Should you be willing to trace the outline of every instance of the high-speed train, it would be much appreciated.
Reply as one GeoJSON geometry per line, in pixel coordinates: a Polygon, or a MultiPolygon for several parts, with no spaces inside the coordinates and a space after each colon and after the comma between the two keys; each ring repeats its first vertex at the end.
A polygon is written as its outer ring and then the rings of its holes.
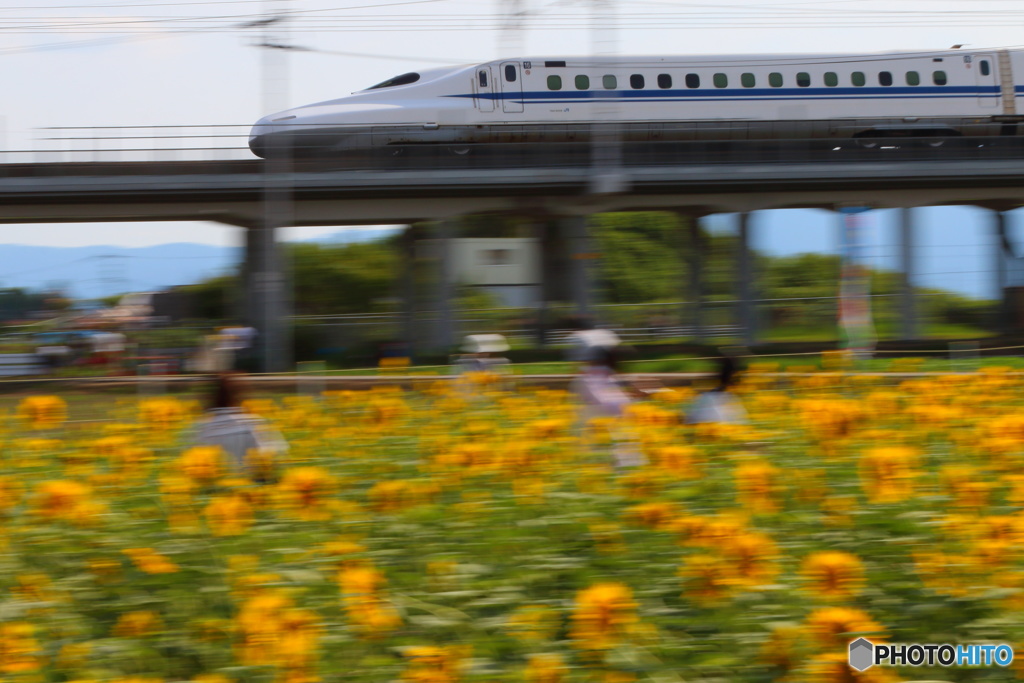
{"type": "Polygon", "coordinates": [[[589,140],[595,123],[613,124],[624,141],[695,140],[848,139],[869,147],[888,137],[916,137],[936,146],[956,136],[1016,135],[1024,116],[1024,51],[1011,50],[900,52],[881,54],[816,55],[518,58],[473,65],[431,69],[403,74],[348,96],[268,115],[254,125],[248,142],[255,155],[339,155],[351,150],[441,144],[456,154],[465,154],[481,143],[583,142],[589,140]]]}

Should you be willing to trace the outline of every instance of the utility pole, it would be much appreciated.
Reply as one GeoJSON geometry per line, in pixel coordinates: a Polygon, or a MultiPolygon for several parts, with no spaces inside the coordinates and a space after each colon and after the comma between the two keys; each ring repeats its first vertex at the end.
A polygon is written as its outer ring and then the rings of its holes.
{"type": "MultiPolygon", "coordinates": [[[[292,364],[292,350],[290,313],[292,304],[283,251],[278,240],[278,231],[292,223],[292,204],[291,189],[288,179],[292,169],[291,142],[284,142],[285,148],[269,154],[263,163],[264,177],[263,216],[259,225],[248,228],[246,234],[246,262],[244,270],[245,321],[257,330],[256,344],[261,372],[290,370],[292,364]]],[[[285,0],[264,0],[265,18],[243,27],[262,29],[262,39],[257,45],[262,49],[262,96],[264,113],[268,114],[286,109],[288,100],[288,75],[287,52],[293,48],[287,43],[285,0]]]]}
{"type": "Polygon", "coordinates": [[[125,273],[125,261],[128,255],[109,253],[95,256],[98,260],[98,278],[100,286],[100,298],[125,293],[128,288],[128,279],[125,273]]]}
{"type": "Polygon", "coordinates": [[[523,33],[525,29],[525,23],[528,12],[526,5],[526,0],[500,0],[504,8],[503,16],[501,21],[500,44],[501,53],[499,58],[518,57],[523,56],[523,33]]]}
{"type": "MultiPolygon", "coordinates": [[[[615,89],[605,89],[602,74],[595,73],[596,78],[591,91],[592,97],[601,99],[594,106],[594,121],[591,132],[591,142],[592,146],[590,191],[595,194],[607,194],[624,192],[629,186],[622,166],[622,147],[621,126],[619,122],[619,104],[616,97],[618,89],[626,86],[620,82],[615,89]]],[[[592,53],[597,64],[610,63],[618,56],[615,0],[590,0],[592,16],[592,53]]]]}

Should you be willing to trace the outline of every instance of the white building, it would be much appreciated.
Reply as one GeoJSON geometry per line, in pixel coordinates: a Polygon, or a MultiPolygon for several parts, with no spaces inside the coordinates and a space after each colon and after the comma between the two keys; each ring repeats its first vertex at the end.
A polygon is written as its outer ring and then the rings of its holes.
{"type": "MultiPolygon", "coordinates": [[[[458,284],[480,288],[495,297],[503,306],[516,307],[533,307],[538,304],[541,294],[541,252],[537,240],[530,238],[460,238],[452,240],[452,257],[453,277],[458,284]]],[[[431,240],[424,244],[426,253],[435,257],[438,241],[431,240]]]]}

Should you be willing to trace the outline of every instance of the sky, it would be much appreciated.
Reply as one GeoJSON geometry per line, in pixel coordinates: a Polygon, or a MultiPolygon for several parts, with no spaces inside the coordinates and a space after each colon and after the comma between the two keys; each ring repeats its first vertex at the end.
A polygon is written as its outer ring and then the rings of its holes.
{"type": "MultiPolygon", "coordinates": [[[[187,131],[245,133],[247,126],[271,110],[339,97],[419,66],[479,62],[516,54],[536,56],[602,53],[638,54],[805,53],[944,49],[959,43],[971,50],[1024,44],[1019,28],[1024,12],[1017,0],[729,0],[697,2],[678,0],[93,0],[0,0],[0,156],[9,161],[38,158],[37,150],[62,147],[90,148],[87,143],[46,138],[171,134],[187,131]],[[272,40],[302,49],[284,53],[257,47],[263,36],[250,23],[281,12],[289,18],[272,40]],[[265,78],[264,60],[268,53],[286,54],[287,78],[265,78]],[[525,11],[516,31],[507,14],[517,3],[525,11]],[[73,130],[69,127],[103,127],[98,130],[73,130]]],[[[923,211],[922,277],[957,283],[963,292],[990,296],[988,219],[981,210],[952,208],[923,211]]],[[[240,230],[200,223],[3,226],[0,244],[145,246],[174,242],[238,245],[240,230]]],[[[834,219],[817,211],[760,213],[756,245],[772,253],[834,249],[834,219]]],[[[885,212],[880,212],[872,248],[881,260],[893,245],[885,212]]],[[[290,229],[286,239],[303,239],[336,232],[336,227],[290,229]]]]}

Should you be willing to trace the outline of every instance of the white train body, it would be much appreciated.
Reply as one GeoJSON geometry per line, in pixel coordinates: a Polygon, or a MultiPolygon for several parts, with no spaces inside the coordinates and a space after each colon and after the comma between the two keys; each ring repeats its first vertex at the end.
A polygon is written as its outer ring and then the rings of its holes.
{"type": "Polygon", "coordinates": [[[344,98],[296,108],[267,116],[253,126],[249,147],[261,157],[287,149],[296,154],[326,154],[391,145],[448,144],[462,150],[475,143],[505,142],[522,143],[587,141],[593,123],[616,123],[623,138],[630,141],[713,139],[862,138],[921,136],[940,139],[951,136],[1015,135],[1024,110],[1024,51],[954,51],[860,55],[808,55],[507,59],[477,65],[433,69],[407,74],[344,98]]]}

